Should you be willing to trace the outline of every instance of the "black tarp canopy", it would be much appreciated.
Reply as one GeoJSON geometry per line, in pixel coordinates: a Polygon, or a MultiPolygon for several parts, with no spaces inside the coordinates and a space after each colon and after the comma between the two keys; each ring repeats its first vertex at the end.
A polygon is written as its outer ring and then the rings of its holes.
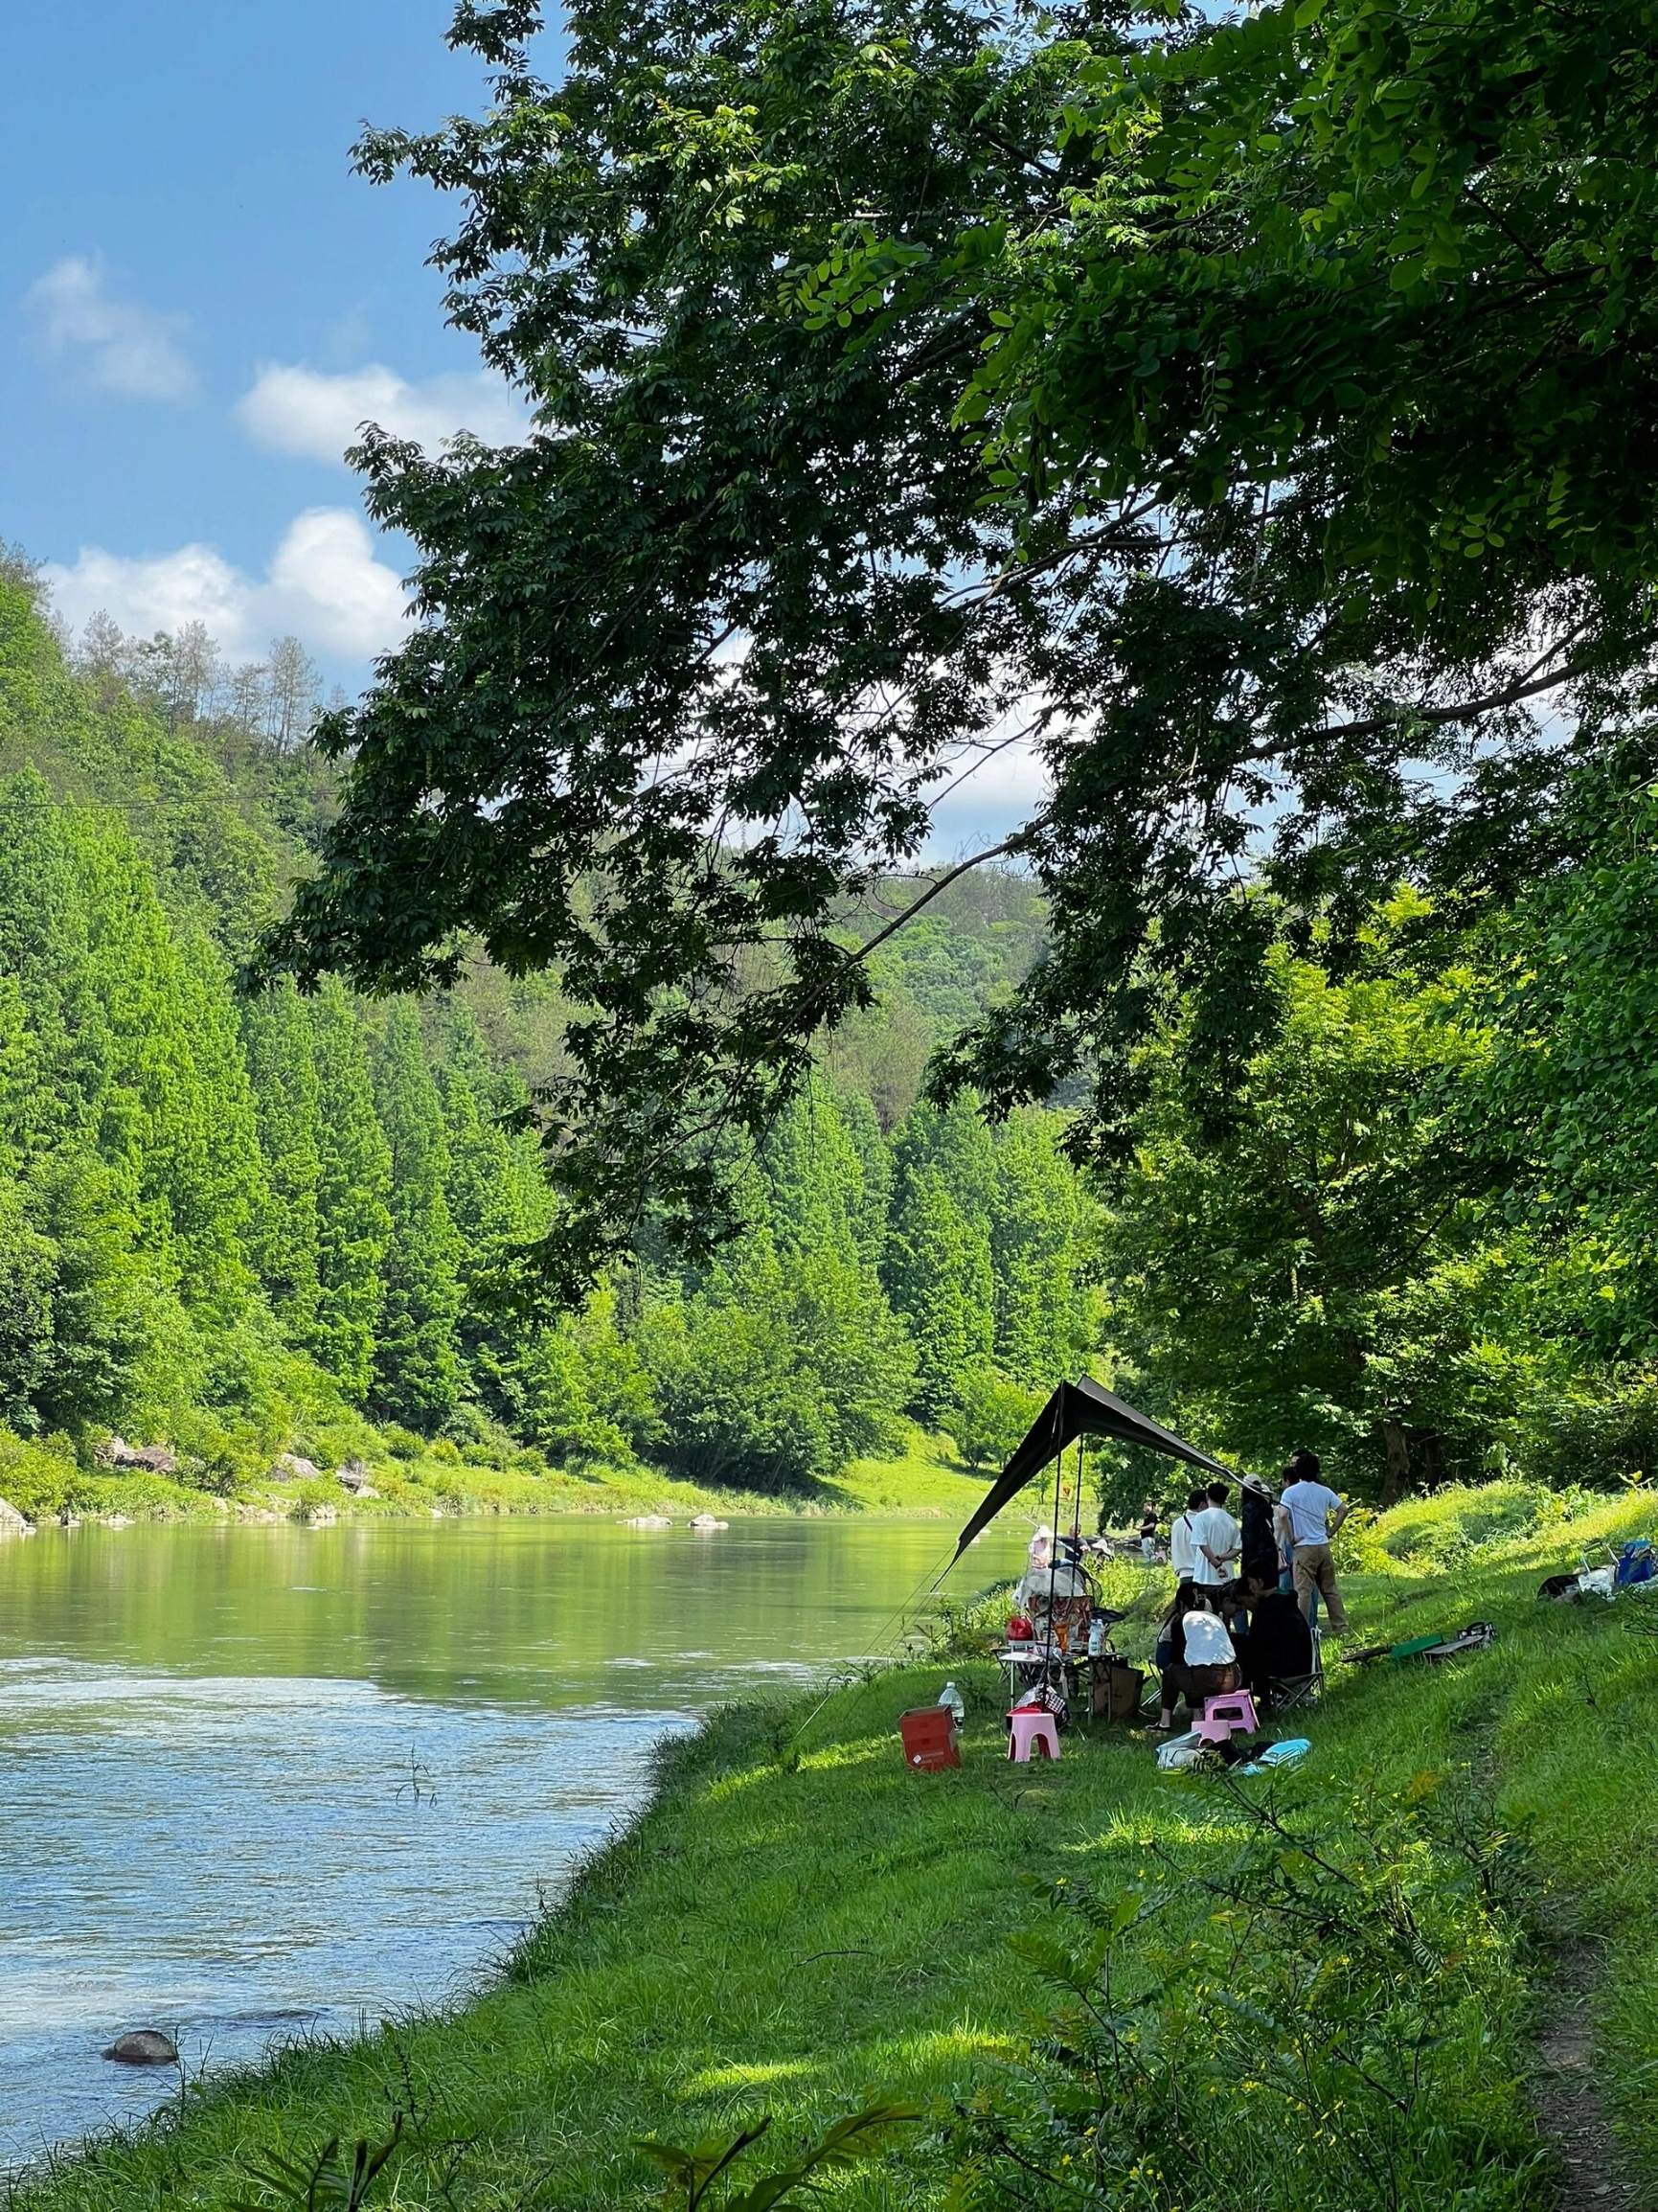
{"type": "Polygon", "coordinates": [[[1068,1445],[1084,1434],[1101,1435],[1140,1446],[1231,1480],[1231,1471],[1223,1464],[1085,1377],[1075,1383],[1061,1382],[958,1539],[956,1559],[1004,1506],[1068,1445]]]}

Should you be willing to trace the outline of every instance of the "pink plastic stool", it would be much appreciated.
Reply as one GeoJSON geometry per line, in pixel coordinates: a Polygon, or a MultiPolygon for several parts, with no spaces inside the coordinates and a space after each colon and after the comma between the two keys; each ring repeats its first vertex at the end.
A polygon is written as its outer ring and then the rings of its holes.
{"type": "Polygon", "coordinates": [[[1021,1707],[1012,1708],[1007,1715],[1011,1729],[1009,1758],[1014,1763],[1031,1763],[1033,1749],[1039,1748],[1048,1759],[1056,1760],[1060,1756],[1056,1723],[1053,1714],[1040,1707],[1021,1707]]]}
{"type": "Polygon", "coordinates": [[[1252,1735],[1260,1725],[1251,1694],[1246,1690],[1214,1696],[1206,1701],[1202,1721],[1198,1723],[1197,1734],[1203,1744],[1222,1744],[1230,1742],[1232,1734],[1238,1727],[1252,1735]]]}

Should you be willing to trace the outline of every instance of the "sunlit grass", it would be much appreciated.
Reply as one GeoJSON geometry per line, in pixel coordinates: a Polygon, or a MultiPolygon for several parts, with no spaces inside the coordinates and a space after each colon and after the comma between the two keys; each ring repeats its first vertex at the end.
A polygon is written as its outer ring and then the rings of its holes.
{"type": "MultiPolygon", "coordinates": [[[[1069,1741],[1057,1767],[1011,1770],[1002,1758],[1000,1680],[990,1667],[950,1667],[970,1706],[962,1769],[925,1776],[903,1767],[895,1727],[903,1707],[938,1696],[940,1666],[901,1669],[841,1688],[797,1738],[806,1705],[731,1711],[665,1757],[665,1796],[526,1942],[506,1979],[459,2014],[374,2034],[358,2045],[297,2047],[265,2072],[190,2093],[182,2116],[46,2177],[18,2201],[32,2212],[125,2212],[142,2205],[223,2208],[247,2195],[244,2163],[254,2148],[383,2134],[413,2093],[426,2137],[468,2143],[453,2202],[595,2207],[642,2201],[650,2175],[630,2143],[641,2133],[709,2134],[768,2110],[790,2138],[854,2106],[871,2087],[926,2099],[965,2098],[1026,2047],[1034,1991],[1006,1939],[1036,1915],[1032,1887],[1063,1873],[1113,1888],[1163,1878],[1156,1853],[1230,1855],[1237,1815],[1202,1782],[1157,1772],[1152,1739],[1120,1730],[1069,1741]]],[[[1349,1586],[1361,1639],[1379,1640],[1490,1617],[1501,1631],[1494,1650],[1450,1666],[1332,1666],[1329,1698],[1293,1724],[1315,1743],[1298,1785],[1335,1807],[1357,1777],[1387,1790],[1450,1767],[1470,1768],[1527,1844],[1537,1926],[1603,1942],[1608,1959],[1598,2064],[1622,2128],[1652,2170],[1658,2029],[1648,1934],[1658,1918],[1658,1802],[1647,1757],[1658,1713],[1658,1644],[1631,1632],[1631,1620],[1658,1621],[1658,1599],[1566,1609],[1536,1603],[1540,1574],[1650,1519],[1652,1496],[1596,1504],[1569,1523],[1500,1533],[1488,1559],[1465,1552],[1449,1575],[1352,1577],[1349,1586]]],[[[847,2212],[937,2202],[943,2177],[906,2150],[836,2186],[847,2212]]],[[[410,2160],[396,2180],[398,2204],[441,2203],[427,2168],[410,2160]]],[[[1477,2087],[1522,2115],[1519,2087],[1507,2077],[1477,2087]]]]}

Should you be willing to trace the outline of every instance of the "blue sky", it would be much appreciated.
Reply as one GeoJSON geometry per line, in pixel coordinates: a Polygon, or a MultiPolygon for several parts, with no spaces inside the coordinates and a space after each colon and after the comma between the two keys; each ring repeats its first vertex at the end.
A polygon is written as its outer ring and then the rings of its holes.
{"type": "MultiPolygon", "coordinates": [[[[99,607],[138,634],[203,619],[232,660],[260,658],[272,634],[298,633],[330,678],[354,691],[399,630],[398,546],[371,536],[340,451],[365,415],[430,442],[463,424],[486,436],[510,436],[518,413],[511,396],[481,374],[474,347],[443,325],[439,281],[424,261],[454,211],[412,182],[375,189],[351,174],[350,148],[365,121],[420,129],[484,103],[484,72],[444,45],[452,0],[90,0],[70,18],[43,6],[10,11],[0,113],[0,536],[44,563],[60,613],[76,627],[99,607]]],[[[947,806],[936,849],[952,854],[1025,810],[1032,764],[1004,756],[947,806]]],[[[539,63],[556,72],[556,39],[550,34],[539,63]]]]}
{"type": "Polygon", "coordinates": [[[370,541],[337,442],[365,412],[403,418],[419,430],[510,426],[511,407],[479,379],[475,351],[443,324],[439,280],[422,264],[446,218],[431,192],[408,183],[376,190],[352,175],[349,149],[364,120],[420,127],[483,100],[482,72],[443,45],[449,0],[93,0],[75,15],[72,44],[57,10],[12,11],[0,86],[0,171],[8,217],[0,233],[0,536],[49,564],[64,613],[79,622],[98,598],[124,626],[147,629],[199,610],[235,655],[255,656],[270,626],[300,631],[334,677],[361,678],[369,652],[395,636],[397,552],[370,541]]]}

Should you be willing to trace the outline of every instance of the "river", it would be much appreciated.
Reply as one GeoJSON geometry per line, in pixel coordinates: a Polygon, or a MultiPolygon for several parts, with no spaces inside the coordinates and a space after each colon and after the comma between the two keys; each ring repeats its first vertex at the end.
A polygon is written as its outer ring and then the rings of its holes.
{"type": "MultiPolygon", "coordinates": [[[[937,1521],[736,1520],[725,1533],[639,1532],[588,1519],[488,1519],[424,1523],[52,1530],[0,1548],[0,2167],[151,2108],[179,2086],[175,2071],[124,2068],[99,2057],[116,2033],[152,2024],[173,2033],[188,2070],[249,2059],[308,2025],[338,2034],[402,2009],[455,2001],[509,1946],[538,1904],[640,1799],[652,1742],[716,1702],[890,1648],[896,1611],[947,1552],[949,1531],[937,1521]]],[[[1020,1564],[1024,1529],[994,1529],[953,1580],[967,1593],[1020,1564]]]]}

